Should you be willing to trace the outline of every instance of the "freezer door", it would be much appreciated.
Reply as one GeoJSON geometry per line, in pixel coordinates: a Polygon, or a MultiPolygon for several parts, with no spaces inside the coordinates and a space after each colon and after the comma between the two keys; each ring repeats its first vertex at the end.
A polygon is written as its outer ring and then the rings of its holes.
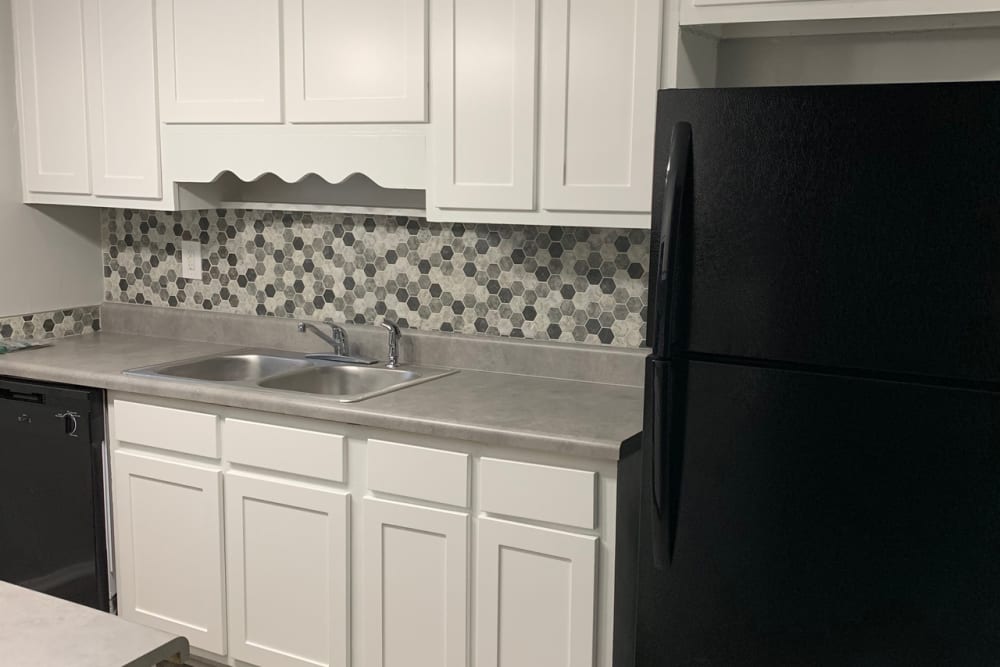
{"type": "MultiPolygon", "coordinates": [[[[693,200],[690,350],[706,354],[986,381],[1000,381],[1000,188],[1000,83],[935,84],[661,91],[659,100],[653,221],[660,220],[670,135],[677,121],[691,123],[693,200]]],[[[654,226],[653,254],[659,250],[654,226]]]]}
{"type": "MultiPolygon", "coordinates": [[[[678,482],[675,530],[668,560],[657,557],[665,545],[652,544],[670,531],[641,530],[637,564],[636,663],[639,667],[774,666],[1000,665],[1000,396],[994,393],[692,361],[687,371],[684,438],[666,443],[678,482]]],[[[642,482],[643,522],[656,521],[648,478],[642,482]]]]}

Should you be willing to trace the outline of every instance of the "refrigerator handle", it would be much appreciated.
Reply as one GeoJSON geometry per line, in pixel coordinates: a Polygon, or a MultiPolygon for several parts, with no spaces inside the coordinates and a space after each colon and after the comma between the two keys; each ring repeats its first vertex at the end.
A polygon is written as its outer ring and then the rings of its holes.
{"type": "Polygon", "coordinates": [[[670,152],[666,171],[662,211],[660,223],[657,264],[650,267],[655,294],[650,310],[650,329],[648,337],[654,358],[663,358],[672,355],[670,348],[677,346],[686,327],[683,304],[680,298],[684,291],[684,279],[686,275],[685,251],[688,240],[683,228],[683,218],[686,196],[690,192],[689,174],[692,157],[692,128],[688,122],[678,122],[672,130],[670,152]]]}
{"type": "Polygon", "coordinates": [[[646,441],[645,445],[651,453],[652,489],[652,496],[655,513],[654,522],[658,522],[663,516],[665,493],[663,455],[665,430],[664,423],[667,418],[664,408],[665,379],[668,363],[664,360],[658,359],[651,355],[646,360],[644,415],[644,426],[643,431],[646,441]]]}
{"type": "Polygon", "coordinates": [[[654,565],[659,569],[664,569],[672,561],[675,548],[680,505],[680,495],[684,453],[687,374],[685,362],[673,362],[657,359],[651,356],[647,358],[646,379],[646,396],[644,432],[652,455],[653,501],[655,510],[652,520],[654,565]]]}
{"type": "Polygon", "coordinates": [[[645,418],[644,431],[651,456],[652,491],[654,510],[652,520],[654,566],[664,568],[672,560],[677,532],[684,437],[683,421],[685,408],[686,366],[677,355],[685,349],[688,326],[688,265],[690,238],[685,212],[693,190],[690,175],[693,157],[691,124],[680,121],[673,127],[664,187],[664,195],[660,225],[657,264],[650,267],[653,290],[648,338],[652,350],[647,362],[645,418]]]}

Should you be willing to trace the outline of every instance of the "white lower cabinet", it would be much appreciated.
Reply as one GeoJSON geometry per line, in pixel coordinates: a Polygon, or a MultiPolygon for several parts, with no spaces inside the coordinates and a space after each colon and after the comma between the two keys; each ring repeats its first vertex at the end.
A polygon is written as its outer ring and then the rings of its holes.
{"type": "Polygon", "coordinates": [[[349,663],[349,608],[350,604],[349,535],[350,494],[296,482],[273,479],[237,472],[225,473],[226,522],[226,546],[229,589],[230,657],[258,665],[272,667],[347,667],[349,663]]]}
{"type": "Polygon", "coordinates": [[[218,468],[152,457],[125,451],[116,451],[114,457],[114,510],[118,565],[119,613],[123,618],[187,637],[192,646],[218,654],[226,654],[226,637],[224,615],[221,472],[218,468]]]}
{"type": "Polygon", "coordinates": [[[481,517],[478,521],[476,609],[477,627],[477,667],[593,667],[595,655],[595,614],[598,538],[481,517]]]}
{"type": "Polygon", "coordinates": [[[468,534],[469,518],[466,513],[441,510],[367,498],[363,502],[365,545],[365,568],[363,593],[367,667],[465,667],[468,663],[468,534]]]}
{"type": "Polygon", "coordinates": [[[611,667],[615,470],[614,464],[372,430],[349,425],[111,393],[111,418],[115,541],[120,614],[127,619],[187,637],[194,651],[193,664],[251,667],[611,667]]]}

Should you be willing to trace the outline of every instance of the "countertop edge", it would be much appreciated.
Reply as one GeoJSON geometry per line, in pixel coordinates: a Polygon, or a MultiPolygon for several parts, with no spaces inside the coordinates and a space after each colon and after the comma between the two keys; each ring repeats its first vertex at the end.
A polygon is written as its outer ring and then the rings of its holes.
{"type": "MultiPolygon", "coordinates": [[[[206,384],[193,385],[189,382],[157,378],[146,378],[115,372],[69,369],[30,360],[31,350],[0,356],[0,375],[40,381],[93,387],[111,391],[211,405],[289,415],[302,418],[344,423],[371,428],[379,428],[472,442],[490,446],[545,452],[607,462],[618,462],[622,442],[606,440],[542,434],[514,429],[502,430],[487,426],[452,424],[409,416],[403,417],[351,409],[352,404],[337,403],[321,399],[290,398],[280,395],[206,384]],[[17,354],[27,355],[24,361],[17,360],[17,354]]],[[[236,350],[241,346],[224,346],[236,350]]]]}

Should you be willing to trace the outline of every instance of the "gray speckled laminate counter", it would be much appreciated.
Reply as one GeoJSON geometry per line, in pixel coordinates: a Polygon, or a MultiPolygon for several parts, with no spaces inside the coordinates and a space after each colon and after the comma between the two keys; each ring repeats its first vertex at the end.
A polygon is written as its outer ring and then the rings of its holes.
{"type": "Polygon", "coordinates": [[[187,639],[125,621],[115,616],[0,581],[0,663],[11,666],[134,667],[152,667],[160,661],[178,657],[182,660],[188,658],[189,648],[187,639]]]}
{"type": "Polygon", "coordinates": [[[51,347],[0,355],[0,375],[96,387],[112,390],[293,415],[479,442],[486,444],[533,449],[617,461],[621,442],[641,429],[641,388],[470,370],[353,404],[344,404],[320,397],[243,390],[222,384],[195,384],[190,382],[122,375],[122,370],[236,350],[245,347],[125,334],[105,332],[56,340],[51,347]]]}

